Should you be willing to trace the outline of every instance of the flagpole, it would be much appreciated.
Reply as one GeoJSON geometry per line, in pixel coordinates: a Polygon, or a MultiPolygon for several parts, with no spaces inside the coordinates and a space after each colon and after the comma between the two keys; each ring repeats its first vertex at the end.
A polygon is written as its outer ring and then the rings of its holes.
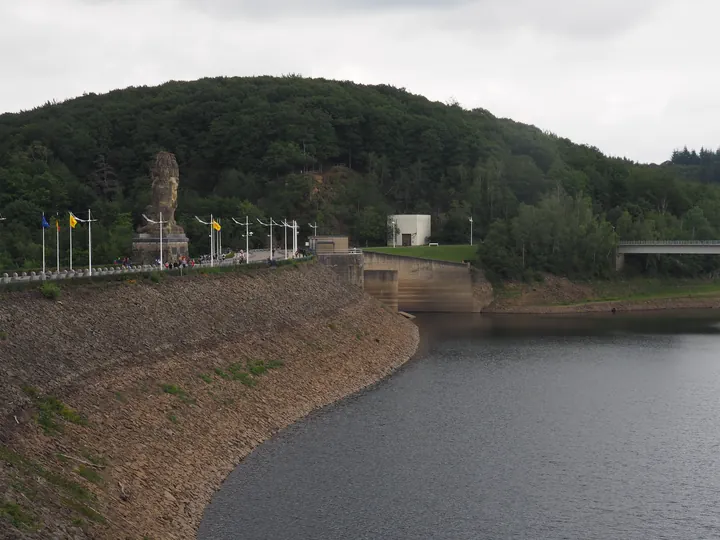
{"type": "MultiPolygon", "coordinates": [[[[45,242],[45,227],[43,222],[42,231],[42,240],[43,258],[42,256],[43,263],[42,261],[43,268],[42,273],[43,271],[43,280],[45,279],[46,269],[46,263],[45,242]]],[[[43,213],[43,221],[45,221],[45,217],[43,213]]]]}
{"type": "Polygon", "coordinates": [[[56,271],[59,276],[60,269],[60,257],[59,253],[60,249],[59,238],[59,233],[60,229],[59,224],[59,217],[56,212],[56,271]]]}
{"type": "Polygon", "coordinates": [[[294,259],[298,251],[298,245],[297,241],[298,239],[298,228],[297,221],[293,219],[293,257],[294,259]]]}
{"type": "Polygon", "coordinates": [[[160,267],[161,271],[164,268],[163,263],[163,240],[162,235],[163,229],[162,212],[159,212],[159,224],[160,232],[159,230],[160,238],[160,267]]]}
{"type": "MultiPolygon", "coordinates": [[[[73,228],[71,225],[69,228],[69,263],[70,271],[74,270],[73,269],[72,245],[72,234],[73,228]]],[[[69,214],[72,216],[72,213],[69,214]]]]}
{"type": "Polygon", "coordinates": [[[89,275],[92,276],[92,247],[91,226],[92,221],[91,216],[91,211],[92,210],[88,209],[88,229],[89,251],[89,275]]]}

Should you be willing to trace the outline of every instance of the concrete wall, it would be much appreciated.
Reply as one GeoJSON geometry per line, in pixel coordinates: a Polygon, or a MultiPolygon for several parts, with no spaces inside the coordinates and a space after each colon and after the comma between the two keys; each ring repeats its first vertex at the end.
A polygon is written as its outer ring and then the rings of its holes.
{"type": "MultiPolygon", "coordinates": [[[[395,221],[397,236],[395,240],[397,246],[402,246],[402,240],[403,234],[411,234],[411,246],[425,245],[431,235],[431,215],[394,215],[389,218],[395,221]]],[[[391,233],[388,245],[393,246],[393,239],[391,233]]]]}
{"type": "Polygon", "coordinates": [[[475,312],[475,303],[473,297],[473,284],[471,272],[467,264],[427,260],[419,258],[364,252],[364,270],[396,270],[398,274],[398,310],[413,312],[475,312]]]}
{"type": "Polygon", "coordinates": [[[394,270],[364,270],[364,288],[367,293],[379,300],[393,311],[398,311],[398,271],[394,270]]]}
{"type": "Polygon", "coordinates": [[[359,254],[317,254],[318,262],[329,268],[344,280],[360,288],[364,287],[364,278],[363,271],[364,269],[363,256],[360,252],[359,254]]]}

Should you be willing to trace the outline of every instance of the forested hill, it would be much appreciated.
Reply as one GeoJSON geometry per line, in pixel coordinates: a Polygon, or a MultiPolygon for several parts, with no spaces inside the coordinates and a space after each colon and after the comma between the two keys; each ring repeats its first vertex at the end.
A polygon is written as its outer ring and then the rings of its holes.
{"type": "MultiPolygon", "coordinates": [[[[720,238],[720,188],[691,180],[709,179],[695,164],[672,163],[661,166],[644,166],[606,157],[595,148],[575,144],[531,126],[497,118],[487,111],[437,103],[397,88],[292,77],[218,78],[93,94],[21,113],[0,115],[0,214],[8,219],[0,223],[0,268],[40,266],[41,214],[62,216],[64,246],[67,210],[80,214],[90,207],[100,223],[93,228],[94,260],[109,261],[129,252],[132,231],[150,197],[149,162],[156,152],[167,149],[177,155],[181,176],[178,219],[190,235],[194,255],[206,251],[207,231],[191,216],[262,217],[297,219],[302,224],[318,221],[321,232],[348,233],[358,245],[383,244],[386,237],[386,215],[395,212],[432,213],[436,240],[445,243],[467,242],[470,215],[474,216],[476,237],[487,237],[482,251],[483,263],[498,275],[512,277],[537,269],[569,274],[596,275],[606,273],[617,234],[623,238],[720,238]]],[[[648,259],[647,266],[667,265],[680,271],[694,273],[712,269],[705,260],[648,259]]],[[[224,227],[223,245],[242,246],[241,229],[224,227]]],[[[261,241],[266,233],[257,230],[255,240],[261,241]]],[[[80,249],[85,238],[75,234],[80,249]]]]}

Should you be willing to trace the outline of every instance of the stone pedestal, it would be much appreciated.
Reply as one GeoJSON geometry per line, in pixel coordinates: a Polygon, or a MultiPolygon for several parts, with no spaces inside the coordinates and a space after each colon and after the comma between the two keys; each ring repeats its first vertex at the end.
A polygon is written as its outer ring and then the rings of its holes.
{"type": "MultiPolygon", "coordinates": [[[[133,239],[132,250],[133,251],[132,260],[134,264],[154,264],[160,255],[160,239],[159,234],[140,233],[134,235],[133,239]]],[[[183,233],[172,233],[174,234],[163,235],[162,241],[163,253],[163,262],[175,262],[181,257],[188,257],[188,237],[183,233]]]]}

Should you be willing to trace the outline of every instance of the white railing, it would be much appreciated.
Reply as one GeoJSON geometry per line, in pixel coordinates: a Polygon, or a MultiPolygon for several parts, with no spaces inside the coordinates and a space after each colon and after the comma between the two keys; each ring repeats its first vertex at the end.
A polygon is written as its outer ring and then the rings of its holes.
{"type": "Polygon", "coordinates": [[[639,240],[637,241],[619,241],[617,246],[646,245],[697,245],[720,245],[720,240],[639,240]]]}
{"type": "MultiPolygon", "coordinates": [[[[176,271],[181,272],[201,268],[211,268],[210,262],[198,262],[193,265],[180,266],[176,268],[165,268],[158,265],[138,265],[103,267],[93,267],[92,276],[87,268],[75,270],[62,270],[58,272],[46,272],[44,276],[42,272],[8,272],[0,274],[0,285],[14,284],[31,282],[54,281],[95,277],[163,271],[176,271]]],[[[237,257],[220,261],[215,261],[211,267],[243,266],[247,263],[237,257]]],[[[251,256],[250,264],[256,267],[265,264],[267,259],[263,257],[253,260],[251,256]]],[[[274,258],[277,261],[285,261],[283,256],[274,258]]],[[[251,250],[251,255],[257,252],[262,252],[267,250],[251,250]]],[[[307,260],[301,257],[295,260],[307,260]]]]}
{"type": "Polygon", "coordinates": [[[362,249],[358,248],[351,248],[347,250],[337,250],[325,252],[317,252],[317,255],[359,255],[363,254],[362,249]]]}

